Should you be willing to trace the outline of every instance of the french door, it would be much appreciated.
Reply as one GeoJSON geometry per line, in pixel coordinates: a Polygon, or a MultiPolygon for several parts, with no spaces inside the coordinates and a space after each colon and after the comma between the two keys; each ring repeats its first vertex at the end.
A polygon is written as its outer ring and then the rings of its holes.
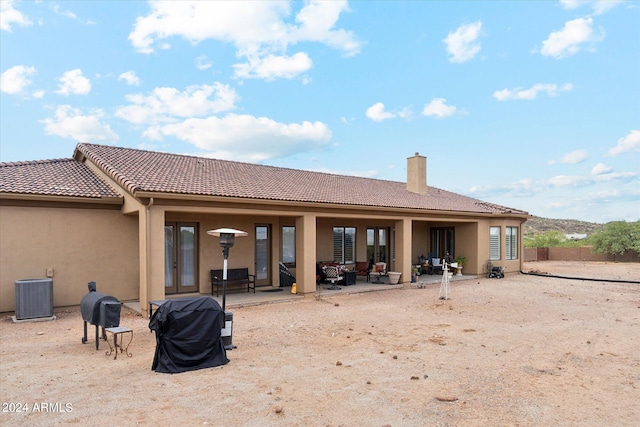
{"type": "Polygon", "coordinates": [[[198,228],[196,223],[168,222],[165,225],[165,294],[189,293],[198,291],[198,228]]]}
{"type": "Polygon", "coordinates": [[[389,264],[389,228],[384,228],[377,227],[373,228],[367,228],[367,260],[374,263],[379,262],[384,262],[389,264]]]}
{"type": "Polygon", "coordinates": [[[266,286],[271,284],[270,263],[271,265],[270,234],[271,230],[269,225],[255,225],[255,264],[256,286],[266,286]]]}
{"type": "Polygon", "coordinates": [[[447,251],[453,258],[455,255],[454,246],[455,236],[453,227],[439,227],[435,228],[431,228],[431,253],[434,257],[441,258],[445,258],[447,251]]]}

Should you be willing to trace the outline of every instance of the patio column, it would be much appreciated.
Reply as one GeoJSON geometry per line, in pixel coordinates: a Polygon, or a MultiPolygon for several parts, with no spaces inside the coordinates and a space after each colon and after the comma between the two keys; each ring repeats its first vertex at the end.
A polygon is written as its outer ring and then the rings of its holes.
{"type": "Polygon", "coordinates": [[[404,285],[405,288],[410,288],[412,260],[411,258],[412,244],[412,220],[408,219],[397,220],[395,224],[395,246],[396,250],[395,257],[395,270],[402,273],[400,280],[404,285]]]}
{"type": "Polygon", "coordinates": [[[315,293],[316,287],[316,214],[306,214],[296,218],[296,274],[297,292],[301,294],[315,293]]]}
{"type": "Polygon", "coordinates": [[[165,299],[164,272],[164,209],[157,206],[150,205],[142,208],[139,213],[139,243],[140,265],[140,277],[139,292],[140,308],[144,316],[148,317],[149,300],[165,299]]]}

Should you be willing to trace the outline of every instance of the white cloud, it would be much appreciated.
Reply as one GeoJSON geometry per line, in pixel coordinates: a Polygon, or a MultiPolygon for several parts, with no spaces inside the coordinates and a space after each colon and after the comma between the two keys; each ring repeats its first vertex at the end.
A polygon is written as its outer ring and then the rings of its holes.
{"type": "Polygon", "coordinates": [[[370,119],[374,121],[379,122],[396,117],[396,114],[389,112],[385,111],[385,105],[381,102],[377,102],[366,110],[366,116],[370,119]]]}
{"type": "Polygon", "coordinates": [[[569,10],[574,10],[584,5],[590,5],[595,15],[599,15],[604,13],[613,8],[619,4],[623,3],[623,0],[596,0],[592,1],[588,0],[560,0],[560,3],[563,8],[569,10]]]}
{"type": "Polygon", "coordinates": [[[71,19],[77,19],[77,18],[76,14],[71,11],[67,10],[63,11],[60,8],[59,4],[55,3],[51,3],[51,7],[54,12],[59,15],[64,16],[71,19]]]}
{"type": "Polygon", "coordinates": [[[205,70],[209,68],[213,65],[213,62],[205,55],[201,55],[196,58],[196,68],[199,70],[205,70]]]}
{"type": "Polygon", "coordinates": [[[273,80],[276,78],[286,78],[291,79],[308,70],[312,67],[312,61],[305,52],[299,52],[290,57],[285,55],[284,56],[268,55],[264,57],[259,57],[253,56],[248,58],[248,62],[234,65],[235,73],[236,77],[243,78],[255,78],[269,80],[273,80]]]}
{"type": "Polygon", "coordinates": [[[498,185],[494,185],[474,186],[469,189],[470,194],[476,197],[485,197],[491,195],[507,195],[511,197],[531,197],[543,192],[547,192],[551,189],[585,187],[597,184],[615,182],[621,185],[638,180],[639,174],[635,172],[623,172],[619,173],[605,172],[600,174],[582,175],[559,175],[543,180],[536,181],[527,178],[515,182],[498,185]]]}
{"type": "Polygon", "coordinates": [[[132,85],[137,86],[141,83],[139,78],[134,71],[126,71],[128,72],[124,72],[119,75],[118,80],[124,80],[128,85],[132,85]]]}
{"type": "Polygon", "coordinates": [[[293,42],[304,41],[313,41],[322,43],[342,51],[348,56],[352,56],[358,53],[360,49],[360,44],[354,37],[353,32],[340,29],[333,29],[343,11],[349,11],[347,1],[343,0],[339,1],[319,1],[315,0],[306,2],[304,6],[297,15],[295,20],[302,25],[293,28],[292,35],[293,42]]]}
{"type": "Polygon", "coordinates": [[[460,26],[455,32],[449,34],[443,41],[446,45],[446,49],[450,56],[449,61],[453,63],[460,63],[465,62],[473,58],[481,49],[478,39],[482,25],[481,20],[473,23],[460,26]]]}
{"type": "Polygon", "coordinates": [[[603,40],[605,31],[601,30],[599,34],[595,34],[592,28],[593,18],[578,18],[574,20],[566,22],[562,30],[552,32],[544,42],[540,53],[545,56],[550,56],[558,59],[575,54],[581,50],[583,44],[603,40]]]}
{"type": "MultiPolygon", "coordinates": [[[[560,3],[563,8],[568,10],[572,10],[576,9],[580,6],[581,0],[559,0],[560,3]]],[[[584,2],[584,0],[581,1],[584,2]]]]}
{"type": "Polygon", "coordinates": [[[585,186],[599,183],[615,181],[624,182],[628,182],[637,178],[639,173],[631,172],[614,173],[610,172],[596,175],[586,176],[576,176],[558,175],[547,180],[546,183],[554,187],[574,187],[585,186]]]}
{"type": "Polygon", "coordinates": [[[0,3],[0,30],[5,31],[12,32],[12,25],[16,24],[24,27],[33,25],[30,19],[19,11],[14,8],[14,4],[18,3],[11,0],[2,0],[0,3]]]}
{"type": "Polygon", "coordinates": [[[499,101],[516,100],[535,100],[540,92],[545,93],[551,97],[556,96],[561,92],[567,92],[573,90],[573,84],[565,84],[559,87],[555,84],[545,84],[539,83],[527,89],[520,88],[499,90],[494,92],[493,96],[499,101]]]}
{"type": "Polygon", "coordinates": [[[459,110],[454,106],[446,105],[446,98],[433,98],[431,102],[424,107],[422,114],[426,116],[434,116],[438,118],[444,118],[450,116],[454,114],[459,110]]]}
{"type": "MultiPolygon", "coordinates": [[[[563,154],[558,162],[565,164],[575,164],[580,163],[588,159],[588,153],[584,150],[576,150],[571,152],[563,154]]],[[[554,163],[555,161],[549,162],[554,163]]]]}
{"type": "Polygon", "coordinates": [[[126,98],[130,105],[119,107],[114,115],[132,123],[150,126],[159,123],[167,123],[174,122],[180,119],[190,117],[201,117],[211,114],[235,109],[235,103],[238,98],[236,93],[230,86],[218,83],[211,85],[195,85],[187,87],[183,92],[175,88],[165,87],[156,88],[148,95],[139,94],[127,95],[126,98]]]}
{"type": "Polygon", "coordinates": [[[23,89],[32,83],[29,77],[37,73],[34,66],[29,67],[21,65],[17,65],[6,70],[0,75],[0,91],[9,94],[13,94],[13,95],[21,93],[23,89]]]}
{"type": "Polygon", "coordinates": [[[55,93],[66,95],[74,94],[85,95],[89,93],[91,89],[91,84],[88,78],[83,76],[81,69],[73,69],[75,70],[66,71],[60,79],[59,89],[55,93]]]}
{"type": "Polygon", "coordinates": [[[608,151],[607,156],[618,156],[625,153],[636,151],[640,151],[640,130],[632,130],[629,134],[624,137],[619,139],[617,145],[608,151]]]}
{"type": "Polygon", "coordinates": [[[151,2],[149,15],[138,17],[129,38],[135,49],[143,53],[153,53],[155,44],[161,40],[176,36],[184,38],[194,44],[204,40],[213,39],[233,44],[237,50],[237,56],[246,60],[235,67],[237,77],[248,78],[272,78],[281,77],[290,78],[309,69],[312,64],[307,53],[299,52],[292,56],[287,54],[288,46],[301,42],[318,42],[342,51],[347,56],[358,54],[360,43],[351,31],[335,28],[341,13],[348,10],[347,1],[307,1],[291,23],[291,1],[216,2],[212,1],[181,1],[177,2],[151,2]]]}
{"type": "Polygon", "coordinates": [[[54,118],[48,118],[42,121],[45,126],[45,134],[58,136],[86,142],[97,141],[116,141],[120,138],[108,125],[101,122],[104,116],[103,110],[97,109],[92,110],[87,114],[83,114],[81,110],[72,108],[70,105],[59,105],[56,110],[54,118]]]}
{"type": "Polygon", "coordinates": [[[272,158],[288,156],[311,149],[324,147],[330,142],[332,134],[328,127],[322,122],[281,123],[265,117],[256,117],[249,115],[228,114],[224,117],[191,118],[179,123],[164,125],[154,130],[157,135],[172,136],[188,142],[218,158],[239,160],[251,162],[261,161],[272,158]]]}
{"type": "Polygon", "coordinates": [[[599,175],[611,172],[612,168],[602,163],[598,163],[592,168],[591,173],[593,175],[599,175]]]}

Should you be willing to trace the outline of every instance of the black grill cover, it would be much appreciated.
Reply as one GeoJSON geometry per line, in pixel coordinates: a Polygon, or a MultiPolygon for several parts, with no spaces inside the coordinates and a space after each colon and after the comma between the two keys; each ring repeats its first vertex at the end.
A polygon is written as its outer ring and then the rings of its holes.
{"type": "Polygon", "coordinates": [[[207,297],[197,297],[195,298],[183,298],[168,300],[155,311],[149,323],[149,328],[156,332],[156,349],[152,366],[152,370],[163,373],[177,373],[223,365],[229,363],[221,336],[221,331],[225,323],[225,315],[219,304],[214,299],[207,297]]]}
{"type": "Polygon", "coordinates": [[[81,301],[80,307],[83,320],[94,325],[97,325],[107,327],[119,326],[120,312],[120,303],[115,297],[94,291],[86,294],[81,301]],[[110,326],[100,324],[100,313],[102,302],[113,302],[117,303],[118,307],[113,306],[104,309],[109,317],[106,320],[108,324],[116,323],[110,326]],[[114,317],[114,310],[117,310],[117,321],[114,317]]]}

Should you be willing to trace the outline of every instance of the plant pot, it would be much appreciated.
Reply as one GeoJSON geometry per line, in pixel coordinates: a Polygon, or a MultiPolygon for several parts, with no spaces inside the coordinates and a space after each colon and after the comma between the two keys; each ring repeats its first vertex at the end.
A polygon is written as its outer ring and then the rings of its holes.
{"type": "Polygon", "coordinates": [[[455,268],[457,269],[456,277],[457,276],[462,276],[462,268],[464,267],[459,266],[455,268]]]}
{"type": "Polygon", "coordinates": [[[388,272],[388,275],[390,284],[398,284],[401,274],[401,272],[388,272]]]}

